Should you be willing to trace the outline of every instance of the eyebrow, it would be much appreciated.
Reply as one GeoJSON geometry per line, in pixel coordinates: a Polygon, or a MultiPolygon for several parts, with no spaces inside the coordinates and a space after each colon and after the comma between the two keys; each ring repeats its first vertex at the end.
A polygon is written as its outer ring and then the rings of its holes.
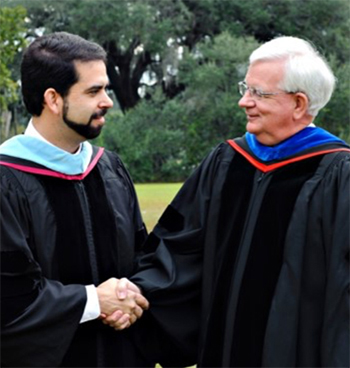
{"type": "Polygon", "coordinates": [[[107,85],[101,84],[94,85],[86,89],[84,92],[89,93],[89,92],[98,91],[102,89],[107,89],[111,87],[110,83],[105,84],[107,85]]]}
{"type": "Polygon", "coordinates": [[[250,85],[244,80],[244,83],[250,88],[255,88],[253,89],[263,91],[264,89],[260,87],[257,87],[250,85]]]}
{"type": "Polygon", "coordinates": [[[87,92],[97,91],[103,88],[103,85],[94,85],[90,87],[85,90],[85,92],[86,92],[89,93],[87,92]]]}

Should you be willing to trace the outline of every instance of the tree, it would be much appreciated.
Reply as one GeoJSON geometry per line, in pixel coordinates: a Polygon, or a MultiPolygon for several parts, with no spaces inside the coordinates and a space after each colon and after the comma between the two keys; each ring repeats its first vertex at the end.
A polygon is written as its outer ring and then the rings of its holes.
{"type": "MultiPolygon", "coordinates": [[[[108,54],[108,73],[112,89],[123,112],[135,106],[141,97],[139,91],[142,85],[150,83],[152,79],[161,86],[166,67],[161,63],[171,49],[167,47],[167,42],[171,39],[176,40],[181,33],[189,26],[189,14],[181,2],[146,0],[115,1],[111,0],[67,0],[59,2],[47,0],[42,1],[12,0],[11,4],[21,4],[27,8],[30,23],[28,31],[31,36],[37,36],[38,30],[46,32],[61,31],[66,31],[78,34],[83,37],[97,42],[105,48],[108,54]]],[[[168,86],[164,83],[163,87],[165,92],[168,86]]]]}
{"type": "Polygon", "coordinates": [[[313,41],[327,53],[333,53],[343,62],[349,55],[349,44],[345,36],[349,26],[349,10],[344,0],[254,0],[243,2],[239,0],[161,0],[67,0],[59,2],[52,0],[6,0],[12,4],[21,3],[27,8],[32,35],[38,28],[47,32],[65,30],[95,41],[103,45],[108,52],[109,59],[108,72],[113,90],[123,112],[135,106],[140,99],[140,89],[149,86],[162,86],[165,96],[172,98],[182,91],[183,87],[176,82],[177,66],[178,61],[176,51],[179,47],[188,47],[191,51],[198,42],[227,31],[236,36],[252,36],[259,41],[266,41],[278,35],[301,35],[313,41]]]}
{"type": "Polygon", "coordinates": [[[152,98],[143,100],[134,108],[122,115],[109,115],[107,127],[102,131],[101,143],[119,152],[135,180],[139,182],[150,181],[183,181],[209,151],[216,145],[226,139],[243,133],[245,125],[245,113],[236,105],[239,98],[237,87],[237,81],[243,79],[246,71],[248,57],[251,51],[257,47],[257,42],[252,38],[243,39],[234,37],[228,33],[224,33],[217,36],[211,41],[204,41],[199,43],[196,48],[196,53],[186,53],[182,62],[179,67],[179,82],[185,86],[184,91],[172,99],[166,99],[159,88],[152,94],[152,98]]]}
{"type": "Polygon", "coordinates": [[[97,142],[102,144],[119,153],[127,167],[131,173],[134,180],[138,182],[181,181],[187,177],[190,171],[187,165],[184,135],[185,133],[181,126],[181,121],[183,114],[183,106],[175,100],[164,101],[164,97],[159,87],[152,99],[147,100],[143,100],[133,109],[128,110],[124,115],[117,112],[107,114],[107,124],[97,142]]]}
{"type": "Polygon", "coordinates": [[[25,9],[21,7],[10,8],[0,7],[0,77],[0,106],[1,140],[8,137],[10,129],[11,119],[12,117],[9,111],[9,106],[18,100],[18,84],[14,79],[11,72],[10,66],[18,52],[22,49],[25,44],[24,33],[24,21],[26,13],[25,9]]]}
{"type": "Polygon", "coordinates": [[[320,112],[316,119],[316,124],[324,128],[337,135],[344,140],[350,143],[350,108],[349,110],[350,102],[350,61],[345,63],[341,63],[333,56],[330,63],[336,77],[337,81],[334,93],[330,101],[320,112]]]}
{"type": "Polygon", "coordinates": [[[189,166],[194,166],[216,145],[226,139],[241,135],[245,130],[245,113],[238,107],[237,103],[240,97],[238,93],[237,82],[244,79],[248,64],[249,54],[259,45],[252,37],[242,38],[235,37],[226,31],[210,40],[199,42],[196,47],[196,52],[187,54],[184,60],[180,65],[179,79],[186,87],[183,93],[177,97],[178,102],[183,106],[182,123],[186,130],[185,139],[187,162],[189,166]]]}
{"type": "Polygon", "coordinates": [[[189,45],[193,46],[205,36],[213,36],[225,31],[237,36],[253,36],[258,42],[264,42],[281,35],[290,35],[302,37],[312,41],[327,55],[332,53],[343,62],[349,59],[350,47],[348,40],[350,21],[350,7],[347,0],[253,0],[246,1],[235,0],[182,0],[193,16],[193,25],[187,38],[189,45]]]}

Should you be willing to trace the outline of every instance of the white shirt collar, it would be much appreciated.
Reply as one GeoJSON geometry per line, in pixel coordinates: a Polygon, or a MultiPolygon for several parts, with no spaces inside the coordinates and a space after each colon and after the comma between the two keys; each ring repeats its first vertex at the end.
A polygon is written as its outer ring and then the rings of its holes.
{"type": "MultiPolygon", "coordinates": [[[[44,138],[36,129],[33,124],[32,120],[31,118],[24,133],[24,134],[29,136],[34,137],[43,141],[50,145],[54,146],[54,145],[44,138]]],[[[82,146],[80,143],[79,148],[75,153],[74,151],[73,155],[75,155],[79,154],[82,148],[82,146]]]]}

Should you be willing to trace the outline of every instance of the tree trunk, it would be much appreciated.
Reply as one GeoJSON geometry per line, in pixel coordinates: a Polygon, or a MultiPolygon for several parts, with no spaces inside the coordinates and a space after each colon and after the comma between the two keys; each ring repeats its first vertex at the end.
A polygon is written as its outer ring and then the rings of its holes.
{"type": "Polygon", "coordinates": [[[147,51],[141,53],[137,56],[135,56],[134,52],[136,48],[140,43],[138,39],[135,39],[131,44],[126,52],[122,54],[113,41],[105,45],[108,55],[107,71],[112,90],[113,90],[117,99],[121,109],[124,113],[129,109],[134,107],[140,99],[138,92],[138,90],[143,73],[147,70],[147,68],[152,62],[150,55],[147,51]],[[132,69],[132,64],[136,65],[132,69]]]}

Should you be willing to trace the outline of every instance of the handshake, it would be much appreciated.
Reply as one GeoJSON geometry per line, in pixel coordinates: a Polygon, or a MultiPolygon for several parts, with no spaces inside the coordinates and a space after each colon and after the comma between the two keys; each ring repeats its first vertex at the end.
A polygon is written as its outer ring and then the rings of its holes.
{"type": "Polygon", "coordinates": [[[108,325],[117,330],[122,330],[129,327],[141,317],[143,313],[143,311],[149,309],[149,303],[145,297],[143,297],[139,288],[125,277],[119,280],[115,278],[110,278],[96,288],[100,306],[101,312],[100,318],[104,324],[108,325]]]}

